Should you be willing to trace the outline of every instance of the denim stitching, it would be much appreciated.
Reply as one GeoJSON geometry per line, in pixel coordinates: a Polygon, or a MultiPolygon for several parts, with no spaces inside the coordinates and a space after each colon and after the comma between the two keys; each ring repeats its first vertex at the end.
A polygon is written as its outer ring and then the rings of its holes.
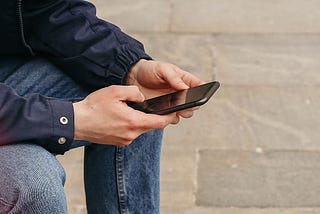
{"type": "Polygon", "coordinates": [[[25,38],[24,28],[24,24],[22,12],[22,0],[18,0],[17,3],[18,20],[19,22],[20,32],[21,40],[24,46],[29,52],[32,56],[35,56],[35,54],[32,49],[30,45],[27,42],[25,38]]]}
{"type": "Polygon", "coordinates": [[[116,156],[116,170],[117,184],[118,192],[119,206],[119,210],[120,214],[125,214],[127,213],[126,196],[125,188],[124,175],[124,148],[126,147],[117,147],[116,156]]]}
{"type": "Polygon", "coordinates": [[[0,198],[0,201],[3,203],[7,205],[14,206],[15,204],[8,202],[4,199],[2,198],[0,198]]]}
{"type": "MultiPolygon", "coordinates": [[[[7,201],[3,198],[0,198],[0,202],[9,207],[10,210],[7,210],[7,213],[10,214],[12,210],[13,210],[16,205],[17,204],[11,203],[7,201]]],[[[0,210],[1,213],[3,210],[0,210]]]]}

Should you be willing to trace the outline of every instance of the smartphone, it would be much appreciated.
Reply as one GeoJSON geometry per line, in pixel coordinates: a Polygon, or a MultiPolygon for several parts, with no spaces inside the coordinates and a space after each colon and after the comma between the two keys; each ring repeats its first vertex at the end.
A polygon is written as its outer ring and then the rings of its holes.
{"type": "Polygon", "coordinates": [[[126,102],[129,106],[137,110],[144,111],[142,112],[149,113],[163,115],[190,108],[202,105],[206,103],[217,90],[220,86],[220,83],[216,81],[208,83],[199,86],[176,92],[149,99],[139,103],[135,102],[126,102]]]}

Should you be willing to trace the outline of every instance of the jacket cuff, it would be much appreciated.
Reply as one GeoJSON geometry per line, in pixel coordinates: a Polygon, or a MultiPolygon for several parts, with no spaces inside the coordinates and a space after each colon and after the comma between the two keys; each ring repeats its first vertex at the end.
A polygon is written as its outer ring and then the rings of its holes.
{"type": "Polygon", "coordinates": [[[57,154],[62,154],[69,150],[73,141],[74,137],[74,114],[72,102],[51,99],[49,102],[51,107],[52,113],[52,138],[50,141],[50,145],[46,145],[47,148],[57,154]]]}
{"type": "Polygon", "coordinates": [[[113,65],[108,69],[110,69],[112,74],[111,77],[111,82],[116,85],[123,85],[125,82],[128,73],[131,67],[141,59],[152,60],[152,59],[148,54],[147,55],[143,49],[135,47],[125,46],[118,55],[117,59],[113,65]]]}

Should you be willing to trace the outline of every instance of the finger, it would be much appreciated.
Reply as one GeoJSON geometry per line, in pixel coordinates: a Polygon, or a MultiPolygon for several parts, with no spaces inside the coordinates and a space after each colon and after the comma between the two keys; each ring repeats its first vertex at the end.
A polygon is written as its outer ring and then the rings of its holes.
{"type": "Polygon", "coordinates": [[[178,115],[184,118],[191,118],[193,116],[194,112],[192,109],[187,109],[189,110],[185,110],[177,112],[178,115]]]}
{"type": "Polygon", "coordinates": [[[122,101],[128,101],[139,102],[143,102],[145,99],[144,95],[141,92],[137,86],[113,86],[113,89],[111,90],[115,90],[111,93],[114,93],[117,98],[122,101]]]}
{"type": "Polygon", "coordinates": [[[190,108],[180,111],[177,112],[178,115],[184,118],[189,118],[193,116],[194,115],[194,111],[196,111],[200,109],[200,106],[198,106],[190,108]]]}
{"type": "Polygon", "coordinates": [[[181,90],[188,89],[189,87],[183,80],[180,75],[177,74],[173,68],[170,68],[163,71],[163,78],[173,89],[177,90],[181,90]]]}
{"type": "Polygon", "coordinates": [[[192,74],[183,70],[178,67],[177,68],[176,66],[175,71],[181,75],[181,78],[183,82],[187,85],[189,86],[187,87],[193,87],[198,86],[205,83],[205,82],[198,78],[192,74]]]}
{"type": "Polygon", "coordinates": [[[141,113],[140,118],[139,116],[141,123],[141,128],[145,130],[158,129],[162,129],[166,127],[167,125],[172,124],[177,124],[179,121],[179,116],[175,113],[170,114],[166,115],[162,115],[150,114],[141,113]]]}
{"type": "Polygon", "coordinates": [[[172,66],[164,70],[163,71],[162,76],[163,74],[163,79],[168,82],[171,87],[176,90],[181,90],[188,89],[188,88],[197,86],[206,83],[192,74],[183,70],[176,66],[173,66],[172,64],[172,66]]]}
{"type": "Polygon", "coordinates": [[[174,125],[179,123],[180,119],[179,115],[177,114],[175,114],[175,120],[174,120],[169,124],[173,124],[174,125]]]}

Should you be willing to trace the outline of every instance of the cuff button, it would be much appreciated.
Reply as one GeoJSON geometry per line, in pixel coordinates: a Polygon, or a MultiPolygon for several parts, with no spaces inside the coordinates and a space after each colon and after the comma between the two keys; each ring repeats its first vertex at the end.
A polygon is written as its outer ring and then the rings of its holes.
{"type": "Polygon", "coordinates": [[[58,139],[58,143],[61,145],[65,144],[66,142],[66,138],[65,137],[61,137],[58,139]]]}
{"type": "Polygon", "coordinates": [[[64,125],[67,125],[68,123],[68,119],[65,117],[60,117],[60,123],[64,125]]]}

